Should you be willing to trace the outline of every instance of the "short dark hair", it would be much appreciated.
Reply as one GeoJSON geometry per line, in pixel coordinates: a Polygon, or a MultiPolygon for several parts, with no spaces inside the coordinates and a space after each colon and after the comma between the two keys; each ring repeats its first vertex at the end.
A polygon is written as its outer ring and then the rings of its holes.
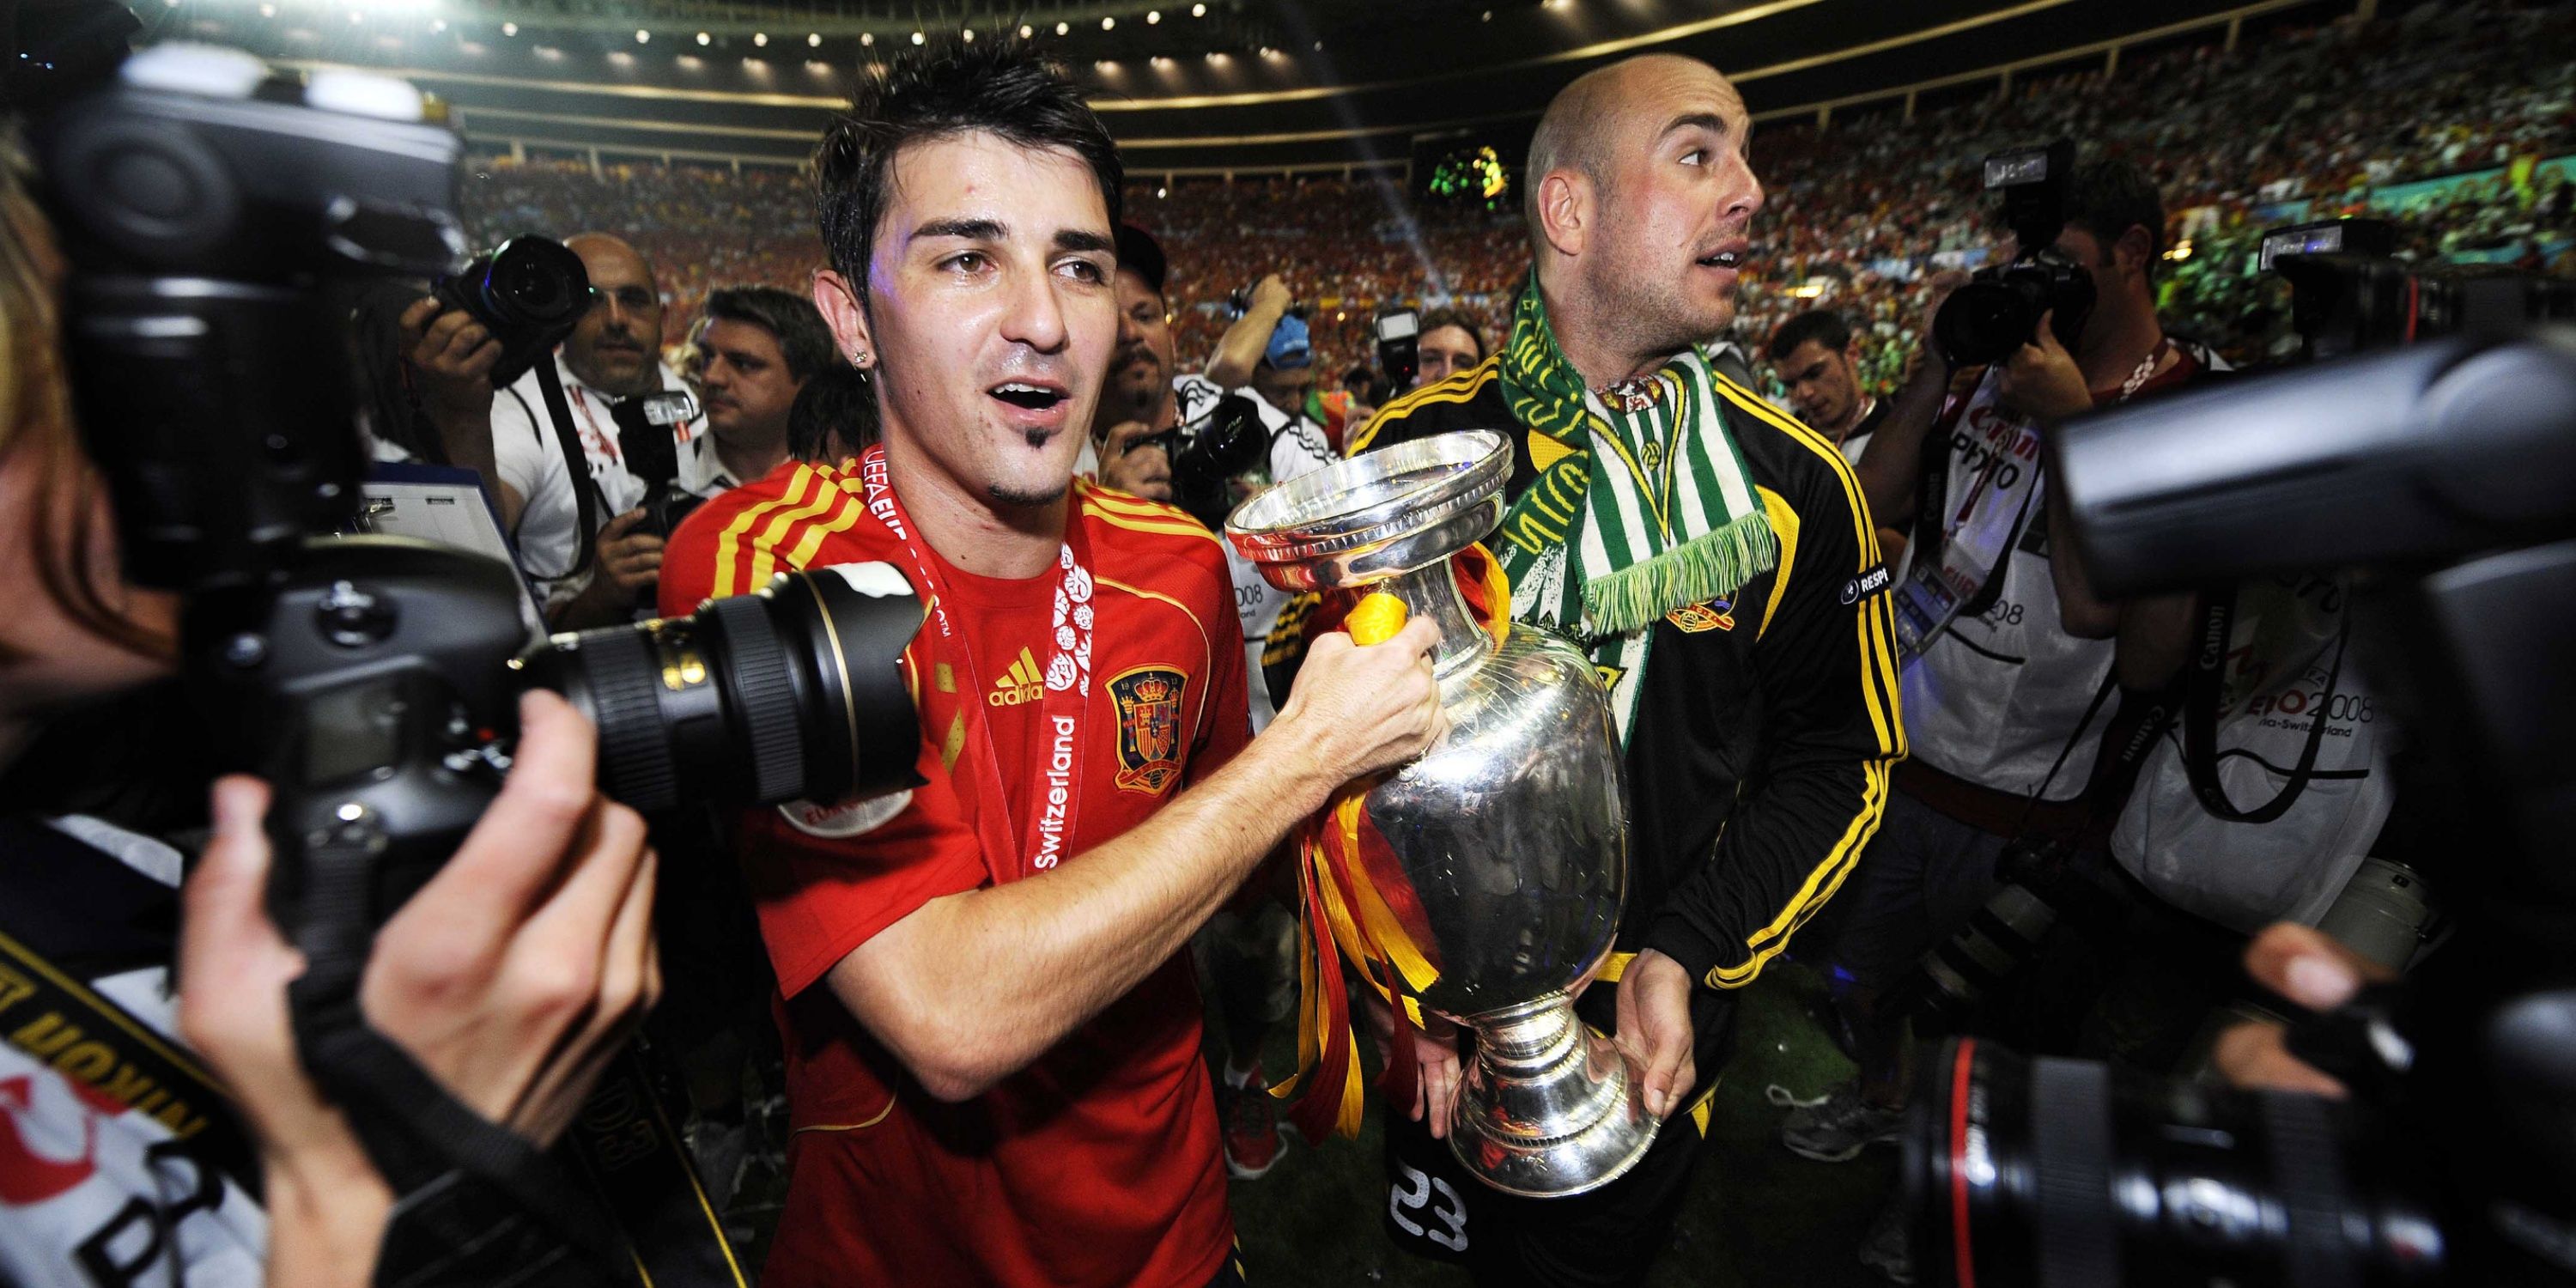
{"type": "Polygon", "coordinates": [[[793,401],[788,417],[787,444],[791,458],[814,463],[835,464],[830,447],[835,433],[849,452],[863,452],[878,440],[880,412],[872,383],[863,369],[838,363],[805,383],[793,401]]]}
{"type": "Polygon", "coordinates": [[[1854,331],[1848,322],[1833,310],[1817,309],[1802,312],[1786,320],[1775,330],[1766,347],[1767,358],[1774,363],[1783,361],[1804,343],[1814,340],[1829,352],[1841,352],[1849,345],[1854,331]]]}
{"type": "Polygon", "coordinates": [[[1444,327],[1456,327],[1470,336],[1480,362],[1488,355],[1487,344],[1474,318],[1462,309],[1443,307],[1424,312],[1419,319],[1417,335],[1424,335],[1444,327]]]}
{"type": "Polygon", "coordinates": [[[2165,209],[2155,183],[2142,167],[2124,159],[2106,159],[2081,166],[2071,175],[2066,194],[2065,215],[2069,225],[2081,228],[2096,238],[2106,256],[2112,244],[2132,226],[2144,227],[2150,239],[2146,274],[2152,281],[2164,246],[2166,231],[2165,209]]]}
{"type": "Polygon", "coordinates": [[[715,289],[705,300],[704,313],[707,320],[726,320],[750,324],[768,331],[777,342],[792,379],[806,381],[839,361],[834,341],[816,306],[804,297],[776,287],[752,286],[715,289]]]}
{"type": "Polygon", "coordinates": [[[894,159],[907,144],[986,131],[1022,148],[1069,150],[1086,162],[1098,181],[1112,228],[1121,221],[1123,172],[1116,145],[1069,75],[1026,42],[1006,39],[971,43],[943,36],[899,55],[881,71],[864,78],[851,104],[826,129],[814,155],[818,223],[829,261],[864,301],[874,235],[886,209],[894,159]]]}

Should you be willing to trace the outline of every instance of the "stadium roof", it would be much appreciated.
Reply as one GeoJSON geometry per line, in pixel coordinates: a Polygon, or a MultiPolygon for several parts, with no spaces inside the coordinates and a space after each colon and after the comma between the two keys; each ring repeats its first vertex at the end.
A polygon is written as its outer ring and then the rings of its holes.
{"type": "Polygon", "coordinates": [[[1003,8],[979,2],[728,3],[684,0],[141,0],[152,38],[216,40],[284,60],[351,63],[396,70],[444,97],[478,144],[798,162],[860,69],[934,33],[972,31],[978,40],[1025,33],[1085,77],[1137,174],[1326,167],[1403,160],[1444,140],[1503,141],[1511,157],[1550,94],[1579,71],[1628,54],[1661,49],[1701,57],[1735,76],[1756,113],[1810,112],[1823,105],[1890,97],[1949,76],[1990,86],[2001,70],[2059,56],[2101,59],[2116,44],[2214,35],[2229,19],[2314,19],[2352,10],[2353,0],[1462,0],[1116,0],[1003,8]]]}

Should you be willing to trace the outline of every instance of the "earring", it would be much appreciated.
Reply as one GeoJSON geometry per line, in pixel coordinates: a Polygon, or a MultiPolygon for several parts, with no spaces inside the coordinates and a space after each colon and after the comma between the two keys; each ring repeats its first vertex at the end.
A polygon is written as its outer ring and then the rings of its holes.
{"type": "Polygon", "coordinates": [[[860,350],[852,358],[852,364],[865,370],[870,360],[871,356],[866,350],[860,350]]]}

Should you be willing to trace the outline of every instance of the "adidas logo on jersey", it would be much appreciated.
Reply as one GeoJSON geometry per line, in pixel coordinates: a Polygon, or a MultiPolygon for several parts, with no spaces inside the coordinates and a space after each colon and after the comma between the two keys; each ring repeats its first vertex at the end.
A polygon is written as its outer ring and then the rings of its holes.
{"type": "Polygon", "coordinates": [[[1043,673],[1035,662],[1030,650],[1024,647],[1009,669],[995,683],[987,698],[988,704],[999,707],[1019,705],[1039,700],[1043,694],[1043,673]]]}

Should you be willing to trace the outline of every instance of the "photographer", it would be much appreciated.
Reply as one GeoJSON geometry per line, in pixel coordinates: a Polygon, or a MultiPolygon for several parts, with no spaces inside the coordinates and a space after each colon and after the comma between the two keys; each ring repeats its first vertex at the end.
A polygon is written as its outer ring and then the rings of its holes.
{"type": "Polygon", "coordinates": [[[665,605],[749,590],[777,567],[892,562],[932,607],[903,664],[921,710],[916,789],[878,803],[795,803],[744,818],[741,848],[780,987],[794,1134],[788,1194],[764,1280],[774,1288],[819,1284],[1050,1283],[1076,1288],[1185,1288],[1240,1283],[1184,945],[1299,821],[1349,779],[1404,764],[1444,732],[1427,653],[1438,631],[1418,621],[1386,645],[1318,644],[1296,698],[1254,739],[1218,540],[1183,513],[1072,477],[1119,335],[1116,244],[1121,171],[1113,142],[1068,76],[1020,43],[942,40],[894,58],[827,132],[816,154],[822,230],[832,263],[815,288],[841,349],[879,391],[883,439],[849,473],[803,465],[709,502],[674,537],[665,605]]]}
{"type": "MultiPolygon", "coordinates": [[[[2165,225],[2162,203],[2147,175],[2129,162],[2107,160],[2065,175],[2054,251],[2089,276],[2095,301],[2070,350],[2049,311],[2004,362],[1952,372],[1938,343],[1927,342],[1916,374],[1864,451],[1857,471],[1880,522],[1913,530],[1898,611],[1927,589],[1950,602],[1904,671],[1903,693],[1912,758],[1898,769],[1884,827],[1856,874],[1832,957],[1854,982],[1841,1000],[1860,1046],[1861,1076],[1783,1123],[1782,1143],[1805,1158],[1840,1162],[1896,1137],[1911,1076],[1905,1017],[1880,1014],[1880,994],[1933,945],[1949,938],[1998,888],[1997,863],[2014,844],[2060,843],[2078,852],[2079,866],[2099,867],[2101,817],[2088,794],[2105,725],[2097,716],[2111,681],[2120,612],[2080,592],[2065,561],[2051,559],[2058,515],[2045,502],[2038,445],[2049,428],[2070,415],[2181,386],[2224,364],[2201,348],[2167,336],[2155,313],[2154,281],[2165,225]]],[[[1901,1226],[1882,1218],[1861,1253],[1874,1266],[1902,1266],[1901,1226]]]]}
{"type": "MultiPolygon", "coordinates": [[[[502,1222],[481,1249],[417,1232],[399,1255],[387,1229],[419,1216],[423,1194],[395,1195],[342,1114],[304,1074],[289,1027],[286,986],[306,968],[263,909],[272,849],[262,825],[267,789],[235,777],[215,785],[213,838],[179,895],[180,856],[160,843],[87,819],[20,819],[6,825],[11,861],[0,867],[0,920],[12,980],[53,980],[49,988],[0,990],[0,1086],[8,1087],[0,1136],[0,1280],[32,1285],[167,1284],[363,1285],[373,1281],[491,1282],[517,1272],[546,1283],[558,1256],[502,1222]]],[[[594,732],[562,699],[538,693],[524,700],[517,771],[462,847],[373,941],[359,1000],[365,1020],[481,1119],[539,1143],[555,1139],[660,985],[648,921],[657,868],[641,820],[594,789],[594,732]]],[[[179,602],[119,577],[117,524],[75,424],[56,329],[64,269],[49,227],[17,188],[15,151],[0,168],[0,513],[21,528],[5,559],[13,609],[0,629],[0,743],[13,756],[50,718],[173,671],[179,602]]]]}
{"type": "Polygon", "coordinates": [[[700,440],[711,450],[683,452],[678,487],[702,497],[765,476],[790,457],[790,414],[799,394],[811,379],[840,363],[827,328],[810,300],[772,286],[720,288],[708,294],[695,340],[695,381],[703,397],[707,434],[700,440]]]}
{"type": "MultiPolygon", "coordinates": [[[[516,546],[521,566],[538,584],[554,628],[573,629],[626,620],[658,575],[664,535],[648,529],[646,483],[628,468],[621,417],[644,396],[686,389],[658,356],[664,307],[651,266],[627,242],[603,233],[584,233],[565,240],[589,276],[592,304],[554,356],[587,466],[580,485],[589,489],[598,532],[578,534],[583,505],[533,372],[494,395],[487,380],[500,346],[480,323],[460,310],[442,310],[435,297],[416,303],[403,319],[426,408],[454,462],[482,470],[516,546]]],[[[722,472],[699,428],[685,421],[670,425],[682,471],[712,491],[722,472]]]]}

